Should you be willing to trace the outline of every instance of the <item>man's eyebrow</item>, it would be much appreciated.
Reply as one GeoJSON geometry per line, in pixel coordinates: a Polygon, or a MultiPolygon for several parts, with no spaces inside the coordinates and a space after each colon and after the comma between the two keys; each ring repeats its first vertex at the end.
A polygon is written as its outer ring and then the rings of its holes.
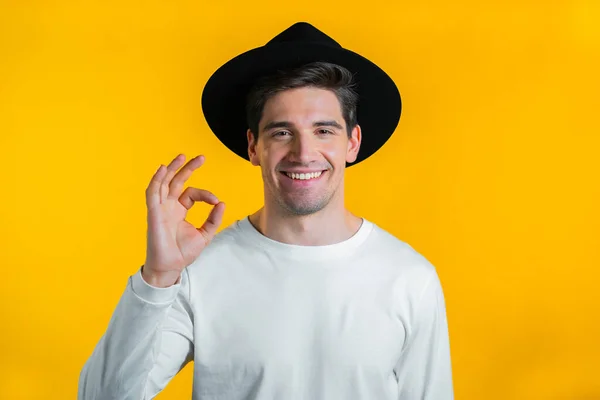
{"type": "Polygon", "coordinates": [[[334,127],[338,129],[343,129],[343,128],[337,121],[333,120],[326,120],[322,121],[317,121],[314,123],[313,124],[314,127],[321,127],[325,126],[325,127],[329,126],[330,127],[334,127]]]}
{"type": "Polygon", "coordinates": [[[294,125],[288,121],[271,121],[264,126],[263,130],[267,131],[268,130],[276,128],[290,128],[294,125]]]}
{"type": "MultiPolygon", "coordinates": [[[[287,129],[293,128],[294,124],[288,121],[271,121],[266,124],[263,129],[266,131],[277,128],[289,128],[287,129]]],[[[313,127],[334,127],[338,129],[344,129],[337,121],[333,120],[321,120],[313,122],[313,127]]]]}

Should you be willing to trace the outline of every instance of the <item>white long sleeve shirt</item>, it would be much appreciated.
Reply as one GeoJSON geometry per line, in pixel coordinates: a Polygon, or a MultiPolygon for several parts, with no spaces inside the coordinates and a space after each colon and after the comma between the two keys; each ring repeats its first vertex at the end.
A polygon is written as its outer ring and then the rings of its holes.
{"type": "Polygon", "coordinates": [[[153,399],[188,362],[194,361],[193,400],[452,400],[453,390],[448,329],[443,291],[434,266],[407,244],[365,219],[357,233],[344,242],[323,246],[303,246],[280,243],[263,236],[245,217],[222,230],[196,260],[184,270],[178,283],[168,288],[153,287],[143,280],[140,268],[129,280],[107,328],[80,373],[78,400],[153,399]]]}

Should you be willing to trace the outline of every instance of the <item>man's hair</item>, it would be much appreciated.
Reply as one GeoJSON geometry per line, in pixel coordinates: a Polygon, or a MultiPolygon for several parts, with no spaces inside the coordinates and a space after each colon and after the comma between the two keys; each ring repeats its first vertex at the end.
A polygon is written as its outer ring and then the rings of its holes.
{"type": "Polygon", "coordinates": [[[258,139],[259,124],[265,104],[270,98],[279,93],[286,90],[307,87],[311,87],[329,90],[335,94],[340,104],[343,118],[346,124],[348,137],[357,123],[356,109],[358,100],[358,95],[355,90],[355,84],[352,73],[345,68],[335,64],[323,62],[313,62],[294,69],[279,71],[272,75],[264,77],[258,80],[248,94],[246,101],[246,116],[249,129],[254,133],[256,139],[258,139]]]}

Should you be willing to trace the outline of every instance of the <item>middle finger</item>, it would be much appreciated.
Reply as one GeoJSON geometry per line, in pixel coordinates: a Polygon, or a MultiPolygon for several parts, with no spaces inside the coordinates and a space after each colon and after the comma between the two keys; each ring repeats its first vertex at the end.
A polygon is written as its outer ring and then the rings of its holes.
{"type": "Polygon", "coordinates": [[[169,184],[169,191],[168,198],[173,198],[178,199],[181,194],[184,184],[189,178],[192,174],[194,170],[200,167],[205,162],[205,156],[199,155],[190,160],[184,167],[180,169],[169,184]]]}
{"type": "Polygon", "coordinates": [[[161,181],[159,190],[161,202],[165,200],[169,193],[169,184],[175,173],[181,166],[185,160],[185,155],[179,153],[168,165],[166,169],[166,173],[161,181]]]}

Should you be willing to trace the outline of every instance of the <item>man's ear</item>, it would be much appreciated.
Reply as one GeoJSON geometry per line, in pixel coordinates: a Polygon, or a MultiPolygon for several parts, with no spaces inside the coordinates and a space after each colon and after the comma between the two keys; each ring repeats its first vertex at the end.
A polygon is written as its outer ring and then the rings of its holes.
{"type": "Polygon", "coordinates": [[[356,125],[353,129],[350,136],[348,140],[348,145],[346,157],[346,162],[351,163],[355,161],[357,157],[359,151],[362,138],[362,134],[360,126],[356,125]]]}
{"type": "Polygon", "coordinates": [[[258,138],[257,140],[256,136],[249,128],[247,131],[248,151],[249,159],[252,165],[257,166],[261,165],[260,164],[259,159],[257,155],[256,149],[258,138]]]}

